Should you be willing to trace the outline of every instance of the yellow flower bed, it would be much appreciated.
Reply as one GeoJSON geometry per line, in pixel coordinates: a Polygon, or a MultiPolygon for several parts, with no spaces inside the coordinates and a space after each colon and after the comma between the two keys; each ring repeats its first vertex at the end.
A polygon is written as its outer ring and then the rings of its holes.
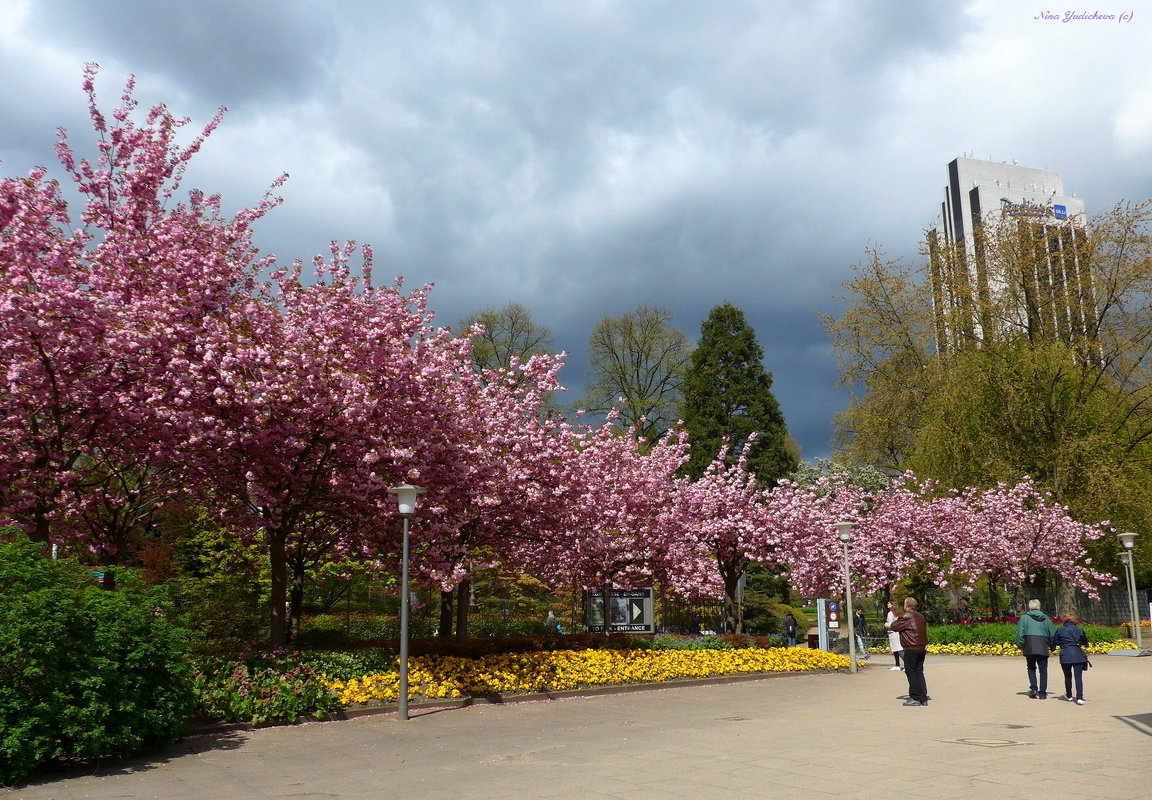
{"type": "MultiPolygon", "coordinates": [[[[928,652],[934,654],[975,655],[1020,656],[1021,652],[1019,648],[1013,644],[1004,643],[992,645],[968,644],[929,644],[927,648],[928,652]]],[[[1136,649],[1134,644],[1126,641],[1120,641],[1115,643],[1092,644],[1083,649],[1090,654],[1105,654],[1114,649],[1136,649]]]]}
{"type": "MultiPolygon", "coordinates": [[[[666,681],[677,678],[692,678],[760,672],[785,672],[846,669],[850,662],[844,656],[803,648],[749,648],[728,650],[588,650],[507,654],[474,659],[437,656],[416,657],[409,660],[409,697],[456,698],[471,695],[557,691],[593,686],[666,681]]],[[[396,701],[399,693],[398,673],[372,674],[359,679],[327,682],[345,704],[396,701]]]]}

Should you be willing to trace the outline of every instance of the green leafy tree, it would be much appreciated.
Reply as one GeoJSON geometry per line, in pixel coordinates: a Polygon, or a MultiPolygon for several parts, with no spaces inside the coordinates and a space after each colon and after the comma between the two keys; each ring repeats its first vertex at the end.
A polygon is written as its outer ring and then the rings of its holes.
{"type": "Polygon", "coordinates": [[[838,317],[822,316],[834,343],[834,351],[841,366],[840,387],[850,387],[859,392],[848,409],[837,416],[837,440],[845,460],[872,465],[896,474],[907,470],[910,451],[914,447],[924,405],[936,385],[940,363],[936,357],[931,288],[920,269],[905,262],[888,258],[882,249],[870,247],[863,262],[852,266],[852,276],[844,285],[848,292],[845,311],[838,317]]]}
{"type": "Polygon", "coordinates": [[[501,309],[487,308],[461,320],[459,330],[464,331],[477,324],[483,325],[484,331],[472,338],[472,358],[477,371],[488,369],[507,369],[513,358],[523,359],[540,354],[552,354],[553,333],[550,328],[533,321],[529,309],[517,302],[511,302],[501,309]]]}
{"type": "Polygon", "coordinates": [[[254,545],[245,543],[232,533],[213,522],[207,513],[190,510],[163,521],[166,537],[172,541],[175,576],[171,582],[178,605],[191,629],[198,634],[195,646],[200,649],[217,650],[237,649],[261,642],[267,635],[265,612],[269,583],[267,560],[254,545]]]}
{"type": "Polygon", "coordinates": [[[635,426],[640,437],[652,443],[677,422],[677,408],[682,398],[682,384],[690,350],[686,335],[671,325],[671,310],[641,304],[633,311],[617,316],[605,316],[589,337],[590,368],[585,384],[584,407],[590,412],[603,414],[614,408],[619,409],[619,419],[624,425],[635,426]]]}
{"type": "Polygon", "coordinates": [[[882,492],[890,486],[894,476],[874,466],[860,463],[847,459],[836,459],[816,458],[810,461],[802,462],[794,472],[788,476],[791,481],[803,487],[812,487],[821,479],[836,476],[843,476],[848,484],[869,492],[882,492]]]}
{"type": "Polygon", "coordinates": [[[734,459],[752,435],[757,435],[748,454],[748,466],[763,484],[772,485],[797,468],[799,461],[796,445],[789,438],[783,414],[772,391],[772,376],[763,365],[763,350],[741,310],[729,303],[724,303],[711,311],[702,325],[700,341],[692,355],[685,379],[682,417],[687,429],[691,446],[690,459],[684,470],[689,476],[699,479],[725,443],[734,459]]]}
{"type": "MultiPolygon", "coordinates": [[[[850,302],[840,318],[825,318],[842,363],[841,383],[865,390],[838,419],[838,432],[847,456],[888,469],[910,469],[953,486],[1014,482],[1029,474],[1084,521],[1107,519],[1124,528],[1146,530],[1152,523],[1152,506],[1143,490],[1152,474],[1152,203],[1118,206],[1077,228],[1071,238],[1044,238],[1048,229],[1013,217],[990,221],[978,231],[977,243],[988,286],[949,305],[931,301],[942,296],[938,268],[972,257],[959,246],[929,246],[917,266],[890,261],[875,249],[847,284],[850,302]]],[[[1094,559],[1118,572],[1113,546],[1100,544],[1089,548],[1094,559]]],[[[1071,608],[1070,590],[1064,585],[1059,608],[1071,608]]]]}

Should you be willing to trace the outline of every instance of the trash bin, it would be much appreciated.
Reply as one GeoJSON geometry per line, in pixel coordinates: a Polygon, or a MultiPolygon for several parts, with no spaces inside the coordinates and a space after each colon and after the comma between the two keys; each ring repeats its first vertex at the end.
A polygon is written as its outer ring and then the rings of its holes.
{"type": "Polygon", "coordinates": [[[809,633],[807,636],[807,644],[808,648],[813,649],[819,649],[819,633],[809,633]]]}

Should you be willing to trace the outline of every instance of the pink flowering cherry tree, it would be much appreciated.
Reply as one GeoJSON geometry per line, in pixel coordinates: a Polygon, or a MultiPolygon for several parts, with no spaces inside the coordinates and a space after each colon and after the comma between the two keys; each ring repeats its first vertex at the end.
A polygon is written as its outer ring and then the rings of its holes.
{"type": "Polygon", "coordinates": [[[990,489],[969,488],[949,498],[966,506],[965,531],[951,529],[953,559],[950,573],[968,588],[981,578],[986,578],[991,588],[994,615],[998,615],[996,585],[1005,584],[1019,588],[1043,570],[1050,570],[1070,584],[1092,596],[1097,596],[1099,586],[1114,583],[1115,577],[1094,568],[1083,543],[1101,538],[1110,528],[1109,523],[1087,524],[1074,520],[1066,507],[1055,502],[1049,493],[1042,492],[1029,477],[1013,485],[1001,483],[990,489]]]}
{"type": "Polygon", "coordinates": [[[604,425],[572,428],[566,452],[560,452],[564,474],[555,490],[562,494],[566,511],[550,540],[528,543],[516,556],[525,569],[551,583],[602,592],[606,609],[608,588],[626,588],[666,582],[679,557],[676,527],[667,525],[663,511],[672,502],[672,479],[687,457],[686,436],[675,430],[649,447],[635,440],[635,430],[620,431],[611,417],[604,425]]]}
{"type": "Polygon", "coordinates": [[[262,266],[250,244],[251,225],[279,201],[272,197],[231,217],[222,216],[219,198],[192,191],[179,196],[184,168],[221,121],[218,113],[186,147],[178,145],[178,134],[187,123],[160,105],[151,109],[140,123],[131,79],[110,117],[101,112],[94,93],[95,65],[83,73],[90,117],[98,139],[95,159],[78,158],[64,131],[57,148],[60,161],[80,198],[81,210],[75,216],[60,186],[40,167],[24,178],[0,180],[0,366],[5,380],[0,431],[0,511],[40,540],[81,539],[92,548],[111,550],[179,486],[167,449],[178,434],[153,412],[168,399],[167,364],[193,344],[213,318],[225,313],[234,293],[245,289],[262,266]]]}
{"type": "Polygon", "coordinates": [[[189,433],[180,450],[187,472],[236,524],[247,518],[268,548],[271,570],[271,629],[273,646],[286,639],[285,601],[287,553],[299,537],[311,534],[335,538],[322,553],[368,557],[394,536],[394,503],[386,491],[391,484],[416,478],[422,454],[442,446],[448,411],[442,401],[445,389],[467,364],[467,342],[430,326],[426,289],[403,295],[399,286],[372,286],[370,250],[363,249],[362,276],[354,276],[349,265],[355,245],[333,245],[330,260],[315,259],[309,281],[303,281],[303,265],[275,273],[270,284],[244,301],[236,301],[234,313],[200,339],[182,362],[174,363],[172,379],[182,385],[171,408],[171,424],[189,433]]]}
{"type": "Polygon", "coordinates": [[[840,521],[862,522],[867,510],[866,496],[843,475],[823,476],[811,487],[802,487],[790,481],[782,481],[769,493],[767,523],[759,535],[749,543],[748,553],[755,561],[782,564],[783,574],[798,592],[810,596],[841,592],[843,585],[842,551],[833,526],[840,521]]]}
{"type": "Polygon", "coordinates": [[[474,567],[516,564],[518,551],[528,543],[554,539],[567,511],[565,460],[571,447],[568,425],[546,412],[545,393],[561,389],[555,377],[563,362],[560,356],[535,356],[523,362],[515,358],[507,369],[489,370],[475,376],[463,363],[457,379],[441,387],[439,410],[445,412],[434,433],[434,446],[429,448],[427,435],[415,455],[409,477],[427,488],[421,511],[413,520],[415,548],[413,570],[417,580],[441,590],[441,635],[449,635],[453,608],[457,638],[467,638],[469,598],[474,567]]]}
{"type": "MultiPolygon", "coordinates": [[[[749,563],[748,550],[756,543],[763,543],[762,534],[771,523],[767,502],[768,493],[758,485],[755,474],[748,469],[747,454],[752,444],[750,439],[735,463],[728,463],[726,444],[698,481],[680,477],[674,481],[673,503],[669,513],[679,532],[680,554],[671,573],[671,585],[682,594],[693,596],[709,590],[713,594],[721,590],[724,598],[725,630],[740,633],[741,621],[738,613],[737,586],[749,563]],[[697,566],[708,563],[711,574],[703,576],[697,566]]],[[[759,554],[764,558],[767,551],[761,548],[759,554]]]]}

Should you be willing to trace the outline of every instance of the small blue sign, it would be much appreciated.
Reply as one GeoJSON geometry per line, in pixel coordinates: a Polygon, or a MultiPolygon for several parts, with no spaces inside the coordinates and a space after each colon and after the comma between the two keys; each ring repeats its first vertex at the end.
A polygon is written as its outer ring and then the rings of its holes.
{"type": "Polygon", "coordinates": [[[1058,219],[1067,219],[1067,210],[1066,206],[1062,205],[1053,205],[1052,207],[1053,215],[1058,219]]]}

